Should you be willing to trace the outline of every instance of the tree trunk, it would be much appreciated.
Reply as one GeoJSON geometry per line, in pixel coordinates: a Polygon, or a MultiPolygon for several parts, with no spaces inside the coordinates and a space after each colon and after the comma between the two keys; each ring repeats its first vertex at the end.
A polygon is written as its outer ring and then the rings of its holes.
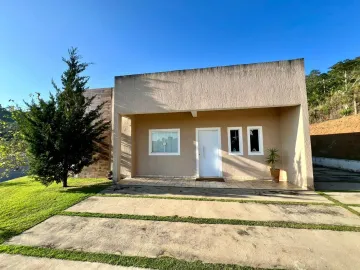
{"type": "Polygon", "coordinates": [[[353,95],[353,100],[354,112],[355,116],[357,113],[357,103],[355,89],[353,95]]]}
{"type": "Polygon", "coordinates": [[[64,160],[63,167],[64,165],[64,170],[62,178],[63,187],[68,187],[67,183],[68,175],[68,165],[67,158],[65,158],[64,160]]]}
{"type": "Polygon", "coordinates": [[[63,185],[63,187],[68,187],[67,182],[67,176],[68,175],[64,176],[62,181],[63,185]]]}

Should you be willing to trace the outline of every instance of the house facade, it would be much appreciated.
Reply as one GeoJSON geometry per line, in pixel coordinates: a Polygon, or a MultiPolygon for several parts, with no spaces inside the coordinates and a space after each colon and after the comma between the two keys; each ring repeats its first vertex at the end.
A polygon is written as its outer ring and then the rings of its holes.
{"type": "Polygon", "coordinates": [[[134,177],[182,177],[186,178],[209,177],[219,177],[243,180],[270,178],[269,167],[266,163],[267,149],[278,148],[281,159],[278,164],[281,179],[305,188],[313,189],[313,178],[304,67],[303,59],[242,65],[120,76],[115,77],[115,85],[112,91],[112,167],[114,179],[118,181],[123,178],[134,177]]]}

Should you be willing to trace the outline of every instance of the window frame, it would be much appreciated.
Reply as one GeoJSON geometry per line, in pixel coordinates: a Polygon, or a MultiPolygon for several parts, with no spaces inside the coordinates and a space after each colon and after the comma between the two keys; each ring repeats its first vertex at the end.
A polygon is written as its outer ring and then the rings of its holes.
{"type": "Polygon", "coordinates": [[[148,148],[150,157],[151,156],[173,156],[180,155],[180,130],[179,128],[176,128],[172,129],[149,129],[149,135],[148,142],[149,146],[148,148]],[[157,152],[152,152],[152,132],[174,132],[175,130],[178,134],[178,151],[175,153],[157,152]]]}
{"type": "Polygon", "coordinates": [[[262,126],[248,126],[247,128],[247,132],[248,150],[248,155],[264,155],[263,135],[263,130],[262,126]],[[251,129],[256,129],[258,130],[259,138],[259,152],[253,152],[251,151],[250,136],[250,130],[253,130],[251,129]]]}
{"type": "Polygon", "coordinates": [[[239,156],[243,155],[243,140],[242,127],[228,127],[227,130],[228,148],[228,154],[230,155],[239,156]],[[239,147],[240,151],[238,152],[231,152],[231,137],[230,139],[231,131],[233,130],[238,130],[239,132],[239,147]]]}

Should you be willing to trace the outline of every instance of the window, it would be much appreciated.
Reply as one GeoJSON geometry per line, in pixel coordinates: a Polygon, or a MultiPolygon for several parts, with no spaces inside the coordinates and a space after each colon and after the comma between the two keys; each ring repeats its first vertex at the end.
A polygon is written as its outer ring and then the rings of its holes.
{"type": "Polygon", "coordinates": [[[229,127],[228,130],[228,151],[230,155],[243,155],[243,146],[242,131],[242,127],[229,127]]]}
{"type": "Polygon", "coordinates": [[[260,126],[249,126],[251,127],[247,127],[248,145],[248,154],[251,155],[263,155],[263,140],[262,127],[260,126]]]}
{"type": "Polygon", "coordinates": [[[180,129],[151,129],[153,130],[149,130],[149,155],[180,155],[180,129]]]}

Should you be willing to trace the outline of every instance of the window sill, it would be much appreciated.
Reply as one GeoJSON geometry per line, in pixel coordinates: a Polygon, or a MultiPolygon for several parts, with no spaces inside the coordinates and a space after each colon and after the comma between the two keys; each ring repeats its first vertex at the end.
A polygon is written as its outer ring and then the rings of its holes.
{"type": "Polygon", "coordinates": [[[149,153],[150,156],[178,156],[181,154],[179,153],[149,153]]]}
{"type": "Polygon", "coordinates": [[[256,155],[261,156],[259,155],[264,155],[264,153],[262,152],[249,152],[248,155],[256,155]]]}
{"type": "Polygon", "coordinates": [[[230,152],[228,152],[228,155],[237,156],[243,156],[243,153],[239,152],[234,153],[230,152]]]}

